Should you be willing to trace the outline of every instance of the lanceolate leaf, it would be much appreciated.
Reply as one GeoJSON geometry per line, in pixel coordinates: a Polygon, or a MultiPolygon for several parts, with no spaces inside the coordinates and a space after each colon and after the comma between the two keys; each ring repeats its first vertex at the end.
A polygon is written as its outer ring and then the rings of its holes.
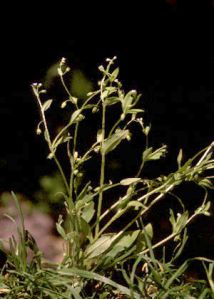
{"type": "Polygon", "coordinates": [[[93,258],[98,256],[104,253],[110,246],[114,240],[116,234],[107,234],[102,236],[94,243],[89,245],[86,250],[85,253],[85,254],[87,257],[88,258],[93,258]]]}
{"type": "Polygon", "coordinates": [[[127,113],[130,114],[135,114],[144,112],[144,110],[142,109],[130,109],[130,111],[129,109],[127,113]]]}
{"type": "Polygon", "coordinates": [[[119,73],[119,68],[116,68],[112,73],[110,77],[110,81],[113,82],[117,77],[119,73]]]}
{"type": "Polygon", "coordinates": [[[103,146],[101,150],[106,154],[115,149],[120,143],[123,139],[127,138],[129,134],[129,130],[117,130],[113,135],[105,140],[103,146]]]}
{"type": "Polygon", "coordinates": [[[140,178],[127,178],[122,180],[121,179],[120,184],[125,186],[130,185],[134,183],[138,182],[142,179],[140,178]]]}
{"type": "Polygon", "coordinates": [[[163,146],[159,148],[154,151],[153,152],[153,147],[147,148],[143,153],[142,157],[144,161],[155,160],[157,160],[164,156],[165,156],[166,152],[167,152],[166,147],[166,145],[163,145],[163,146]]]}
{"type": "Polygon", "coordinates": [[[48,110],[51,105],[53,100],[52,99],[48,99],[50,100],[45,101],[43,105],[42,106],[42,110],[44,111],[48,110]]]}
{"type": "Polygon", "coordinates": [[[76,122],[78,117],[81,113],[81,109],[79,109],[75,111],[74,112],[71,117],[70,122],[71,124],[76,122]]]}
{"type": "Polygon", "coordinates": [[[123,112],[125,115],[128,111],[133,105],[134,98],[136,97],[136,91],[131,91],[127,93],[125,97],[124,97],[122,101],[122,106],[123,112]]]}
{"type": "Polygon", "coordinates": [[[214,189],[214,186],[211,180],[207,178],[205,178],[201,179],[198,183],[199,185],[210,189],[214,189]]]}
{"type": "Polygon", "coordinates": [[[107,257],[111,257],[113,259],[120,253],[123,251],[127,250],[130,246],[131,247],[136,240],[140,232],[140,230],[133,230],[135,231],[130,231],[124,232],[124,233],[118,241],[114,244],[109,252],[107,252],[105,256],[107,257]]]}

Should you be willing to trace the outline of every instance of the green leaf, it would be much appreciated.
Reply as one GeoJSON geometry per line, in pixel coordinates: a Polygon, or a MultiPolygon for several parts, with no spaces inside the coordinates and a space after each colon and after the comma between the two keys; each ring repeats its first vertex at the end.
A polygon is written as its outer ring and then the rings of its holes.
{"type": "Polygon", "coordinates": [[[82,241],[83,242],[87,236],[89,236],[91,233],[91,228],[84,218],[80,217],[78,221],[80,222],[78,222],[79,228],[79,232],[81,233],[81,237],[80,237],[82,241]]]}
{"type": "Polygon", "coordinates": [[[211,202],[209,201],[205,203],[204,203],[195,210],[195,214],[203,214],[209,216],[210,214],[209,209],[210,211],[211,202]]]}
{"type": "Polygon", "coordinates": [[[119,68],[116,68],[112,73],[110,76],[110,82],[113,82],[118,76],[119,72],[119,68]]]}
{"type": "Polygon", "coordinates": [[[124,114],[126,115],[128,111],[132,108],[133,104],[133,100],[134,101],[136,96],[136,92],[135,90],[131,90],[131,92],[130,90],[122,100],[122,109],[124,114]]]}
{"type": "Polygon", "coordinates": [[[136,240],[140,232],[140,230],[133,230],[135,231],[130,231],[124,232],[124,233],[115,244],[114,243],[110,251],[105,254],[106,257],[111,257],[112,259],[116,257],[117,255],[123,251],[125,251],[130,247],[131,247],[136,240]]]}
{"type": "Polygon", "coordinates": [[[188,260],[184,262],[170,277],[164,285],[166,290],[168,290],[174,281],[180,277],[182,275],[183,275],[186,270],[188,266],[188,260]]]}
{"type": "Polygon", "coordinates": [[[62,227],[60,223],[56,223],[56,228],[58,233],[60,234],[62,238],[66,240],[66,234],[63,227],[62,227]]]}
{"type": "Polygon", "coordinates": [[[210,189],[214,189],[214,186],[212,182],[208,178],[205,178],[201,179],[198,183],[199,185],[210,189]]]}
{"type": "Polygon", "coordinates": [[[105,104],[108,106],[114,105],[115,104],[119,102],[120,102],[120,101],[119,97],[113,96],[114,97],[109,97],[105,99],[105,104]]]}
{"type": "Polygon", "coordinates": [[[65,276],[70,276],[72,275],[76,277],[79,276],[83,278],[91,279],[92,280],[96,280],[100,282],[102,282],[107,285],[113,286],[115,288],[123,294],[127,295],[131,297],[134,293],[134,297],[139,300],[140,296],[138,293],[130,291],[130,289],[121,285],[110,279],[106,277],[100,275],[94,272],[88,271],[83,270],[79,269],[72,267],[74,268],[68,268],[62,269],[57,271],[57,273],[62,275],[65,276]]]}
{"type": "Polygon", "coordinates": [[[86,249],[85,254],[87,257],[88,258],[93,258],[98,256],[104,253],[111,245],[115,238],[115,235],[117,234],[114,234],[110,233],[112,234],[107,234],[103,235],[94,243],[90,244],[86,249]]]}
{"type": "Polygon", "coordinates": [[[19,217],[21,224],[21,230],[24,237],[25,234],[25,226],[23,213],[18,199],[16,195],[12,190],[11,193],[11,194],[16,206],[16,208],[18,212],[19,217]]]}
{"type": "Polygon", "coordinates": [[[47,142],[49,142],[49,139],[47,130],[44,130],[44,137],[47,142]]]}
{"type": "Polygon", "coordinates": [[[187,230],[187,228],[184,228],[184,231],[182,237],[180,241],[176,247],[173,251],[173,253],[172,260],[170,261],[175,261],[183,252],[184,247],[188,239],[187,230]]]}
{"type": "Polygon", "coordinates": [[[103,130],[101,129],[99,129],[97,133],[97,143],[98,143],[102,142],[103,136],[103,130]]]}
{"type": "Polygon", "coordinates": [[[77,210],[81,209],[83,207],[89,203],[89,202],[93,200],[94,196],[92,193],[89,193],[83,196],[83,197],[78,199],[76,202],[75,206],[77,210]]]}
{"type": "Polygon", "coordinates": [[[178,213],[176,219],[174,213],[172,209],[170,209],[170,217],[169,219],[172,225],[172,229],[173,233],[178,234],[181,232],[181,231],[186,225],[189,215],[188,211],[186,211],[182,214],[178,213]]]}
{"type": "Polygon", "coordinates": [[[90,222],[94,215],[95,211],[94,206],[94,202],[89,202],[91,203],[88,203],[82,211],[82,215],[81,215],[84,220],[88,223],[90,222]]]}
{"type": "Polygon", "coordinates": [[[142,109],[129,109],[127,112],[127,114],[135,114],[144,112],[144,110],[142,109]]]}
{"type": "Polygon", "coordinates": [[[128,202],[127,207],[127,208],[130,207],[134,207],[135,210],[138,210],[140,208],[145,208],[145,206],[140,202],[136,200],[135,200],[128,202]]]}
{"type": "Polygon", "coordinates": [[[121,179],[120,184],[125,186],[130,185],[134,183],[138,182],[142,179],[140,178],[127,178],[122,180],[121,179]]]}
{"type": "Polygon", "coordinates": [[[101,95],[102,100],[105,100],[107,97],[109,93],[108,90],[104,90],[101,95]]]}
{"type": "Polygon", "coordinates": [[[44,111],[48,110],[51,105],[53,100],[52,99],[48,99],[50,100],[45,101],[43,105],[42,106],[42,110],[44,111]]]}
{"type": "Polygon", "coordinates": [[[143,161],[155,160],[159,160],[161,157],[165,156],[166,152],[167,152],[166,145],[163,145],[163,146],[159,148],[154,151],[153,152],[153,147],[147,148],[143,153],[142,157],[143,161]]]}
{"type": "Polygon", "coordinates": [[[153,263],[149,263],[149,267],[151,270],[151,272],[153,276],[154,280],[157,284],[163,288],[164,288],[163,284],[162,283],[162,279],[160,274],[159,273],[152,264],[153,263]]]}
{"type": "Polygon", "coordinates": [[[112,86],[108,86],[104,89],[108,91],[108,95],[110,95],[116,92],[117,92],[117,88],[116,88],[112,86]]]}
{"type": "Polygon", "coordinates": [[[146,242],[145,233],[149,239],[150,240],[152,240],[153,236],[153,228],[151,223],[148,223],[144,228],[144,230],[141,230],[136,242],[137,250],[136,249],[137,253],[138,253],[142,252],[144,249],[145,251],[145,249],[147,245],[146,246],[146,242]]]}
{"type": "Polygon", "coordinates": [[[52,145],[52,149],[54,150],[54,153],[59,145],[67,142],[71,140],[72,138],[68,136],[63,135],[61,136],[56,140],[54,142],[52,145]]]}
{"type": "Polygon", "coordinates": [[[82,110],[81,109],[77,109],[79,110],[74,111],[72,115],[70,120],[70,124],[77,122],[77,120],[79,116],[80,115],[82,110]]]}
{"type": "Polygon", "coordinates": [[[129,194],[127,194],[123,197],[118,200],[120,200],[117,206],[117,208],[119,211],[123,209],[127,209],[128,202],[129,203],[132,199],[133,195],[128,193],[129,194]]]}
{"type": "Polygon", "coordinates": [[[106,154],[113,150],[119,145],[122,140],[127,138],[129,134],[129,130],[123,130],[118,129],[115,133],[104,141],[103,146],[101,150],[106,154]]]}

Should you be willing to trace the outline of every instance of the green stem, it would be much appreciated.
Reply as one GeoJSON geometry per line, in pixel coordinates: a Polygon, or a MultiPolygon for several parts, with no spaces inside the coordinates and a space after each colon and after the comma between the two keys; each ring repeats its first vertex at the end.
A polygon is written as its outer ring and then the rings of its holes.
{"type": "MultiPolygon", "coordinates": [[[[52,153],[53,149],[49,131],[47,124],[47,122],[44,110],[43,109],[41,101],[38,93],[36,96],[40,109],[42,120],[44,125],[47,138],[47,142],[49,147],[50,152],[52,153]]],[[[56,164],[62,177],[64,185],[65,185],[66,190],[68,194],[69,195],[70,195],[69,188],[65,175],[60,163],[59,162],[55,154],[54,155],[53,157],[56,164]]]]}
{"type": "Polygon", "coordinates": [[[151,249],[148,248],[143,251],[137,254],[140,255],[145,254],[149,252],[152,248],[153,251],[156,247],[157,248],[166,243],[170,240],[174,238],[181,233],[182,230],[188,226],[191,221],[197,216],[197,214],[193,214],[186,222],[186,223],[183,229],[178,232],[171,233],[171,234],[162,240],[158,242],[151,247],[151,249]]]}
{"type": "Polygon", "coordinates": [[[60,75],[60,79],[63,86],[65,90],[69,97],[69,99],[72,99],[72,96],[68,88],[67,87],[67,86],[64,81],[63,75],[60,75]]]}
{"type": "Polygon", "coordinates": [[[55,154],[54,153],[54,157],[53,157],[55,162],[62,177],[64,185],[66,189],[68,195],[70,198],[70,192],[68,183],[61,165],[57,158],[55,154]]]}
{"type": "Polygon", "coordinates": [[[71,163],[71,167],[70,182],[70,193],[72,201],[73,201],[73,191],[74,175],[74,163],[75,165],[74,159],[76,150],[77,140],[79,125],[79,123],[76,123],[75,128],[74,134],[73,147],[73,162],[71,163]]]}
{"type": "MultiPolygon", "coordinates": [[[[65,128],[64,126],[61,131],[58,133],[53,142],[54,145],[56,142],[65,131],[72,125],[73,125],[73,122],[69,122],[66,126],[65,124],[65,128]]],[[[92,99],[100,92],[98,91],[95,93],[90,97],[86,100],[80,109],[80,113],[84,110],[86,106],[90,101],[92,99]]],[[[77,106],[76,107],[77,109],[77,106]]]]}
{"type": "Polygon", "coordinates": [[[121,121],[120,117],[113,126],[110,132],[109,133],[108,137],[110,137],[113,133],[116,128],[117,128],[121,121]]]}
{"type": "MultiPolygon", "coordinates": [[[[163,184],[150,192],[146,193],[145,195],[138,199],[138,201],[141,201],[147,198],[153,194],[157,193],[162,189],[169,184],[169,180],[163,184]]],[[[100,220],[101,220],[105,217],[114,209],[120,204],[121,200],[120,198],[118,201],[117,201],[108,209],[101,215],[100,220]]]]}
{"type": "MultiPolygon", "coordinates": [[[[172,188],[173,190],[174,185],[172,184],[162,193],[161,193],[153,200],[149,206],[139,212],[135,218],[123,228],[123,230],[119,232],[117,238],[124,232],[133,224],[136,222],[139,217],[141,217],[150,210],[152,206],[156,203],[162,198],[164,197],[166,193],[168,193],[172,188]]],[[[99,237],[114,221],[120,217],[120,215],[124,213],[125,211],[120,210],[122,211],[119,212],[114,216],[110,220],[100,231],[97,237],[99,237]]]]}
{"type": "Polygon", "coordinates": [[[143,159],[142,162],[138,171],[136,175],[135,176],[137,179],[139,177],[143,169],[145,163],[143,159]]]}
{"type": "Polygon", "coordinates": [[[105,125],[106,111],[106,107],[104,102],[103,100],[102,107],[102,131],[101,150],[101,160],[100,179],[100,186],[98,202],[97,215],[97,224],[95,230],[95,238],[99,233],[99,229],[101,212],[102,208],[103,196],[103,191],[105,175],[105,153],[103,150],[104,143],[105,137],[105,125]]]}

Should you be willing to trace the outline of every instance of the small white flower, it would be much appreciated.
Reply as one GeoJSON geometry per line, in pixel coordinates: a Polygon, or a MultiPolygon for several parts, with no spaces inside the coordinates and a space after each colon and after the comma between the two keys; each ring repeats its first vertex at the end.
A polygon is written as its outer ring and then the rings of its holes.
{"type": "Polygon", "coordinates": [[[64,65],[66,62],[66,58],[64,57],[63,56],[60,62],[60,65],[64,65]]]}
{"type": "Polygon", "coordinates": [[[36,134],[39,135],[42,133],[41,129],[38,127],[36,131],[36,134]]]}
{"type": "Polygon", "coordinates": [[[181,214],[179,213],[177,213],[177,218],[178,220],[181,216],[181,214]]]}

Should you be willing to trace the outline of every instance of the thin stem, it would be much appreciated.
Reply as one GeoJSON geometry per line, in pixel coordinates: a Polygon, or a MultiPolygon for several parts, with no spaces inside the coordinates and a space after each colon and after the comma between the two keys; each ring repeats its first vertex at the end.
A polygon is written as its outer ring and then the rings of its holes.
{"type": "Polygon", "coordinates": [[[103,191],[105,175],[105,153],[103,150],[104,146],[105,134],[105,126],[106,110],[106,106],[103,100],[102,107],[102,131],[101,150],[101,160],[100,179],[100,185],[98,202],[97,213],[97,224],[95,230],[95,237],[98,235],[99,231],[100,219],[102,207],[103,197],[103,191]]]}
{"type": "MultiPolygon", "coordinates": [[[[118,233],[117,239],[123,232],[124,232],[133,224],[137,221],[138,218],[143,216],[147,211],[151,209],[152,206],[156,203],[162,198],[164,197],[166,193],[168,193],[172,188],[173,190],[174,184],[172,184],[166,189],[164,193],[161,193],[151,202],[149,206],[140,211],[134,219],[124,227],[122,231],[118,233]]],[[[110,220],[100,231],[98,235],[98,237],[116,220],[125,212],[122,210],[121,210],[111,219],[110,220]]]]}
{"type": "MultiPolygon", "coordinates": [[[[137,254],[140,255],[145,254],[149,252],[152,248],[152,250],[158,247],[159,247],[175,237],[180,234],[183,229],[182,229],[178,232],[172,233],[168,236],[162,240],[158,242],[154,245],[153,245],[151,249],[148,248],[143,251],[137,254]]],[[[186,228],[191,221],[195,218],[197,214],[193,214],[186,222],[185,226],[183,227],[186,228]]]]}
{"type": "MultiPolygon", "coordinates": [[[[99,221],[100,221],[111,212],[112,212],[123,198],[121,200],[121,198],[116,202],[108,209],[101,215],[99,221]]],[[[138,190],[136,190],[134,194],[137,194],[138,192],[143,190],[147,188],[145,187],[143,188],[142,188],[138,190]]],[[[121,183],[117,183],[117,184],[111,186],[111,188],[114,188],[116,186],[121,186],[121,183]]],[[[92,229],[96,224],[96,223],[92,225],[92,229]]],[[[106,188],[105,190],[107,190],[106,188]]]]}
{"type": "MultiPolygon", "coordinates": [[[[162,189],[168,184],[169,184],[169,181],[166,182],[162,185],[155,189],[150,192],[149,192],[137,200],[140,201],[144,199],[147,198],[153,194],[157,193],[162,189]]],[[[101,220],[107,215],[115,208],[118,206],[121,201],[121,199],[120,199],[116,202],[107,210],[101,215],[100,220],[101,220]]]]}
{"type": "Polygon", "coordinates": [[[55,154],[54,155],[53,157],[56,164],[62,177],[63,181],[64,184],[67,192],[70,197],[70,192],[68,183],[61,165],[55,154]]]}
{"type": "Polygon", "coordinates": [[[70,99],[72,99],[73,98],[68,88],[67,87],[67,86],[64,81],[63,75],[60,75],[60,79],[62,84],[70,99]]]}
{"type": "Polygon", "coordinates": [[[142,162],[138,171],[136,175],[135,176],[137,179],[139,177],[143,169],[144,165],[144,160],[142,160],[142,162]]]}
{"type": "Polygon", "coordinates": [[[121,121],[120,117],[115,123],[112,128],[110,132],[109,133],[108,137],[110,137],[113,133],[116,128],[117,128],[121,121]]]}
{"type": "MultiPolygon", "coordinates": [[[[61,131],[58,133],[53,142],[54,145],[56,142],[60,137],[73,123],[69,122],[66,126],[65,124],[65,128],[64,126],[61,131]]],[[[90,100],[96,96],[99,92],[98,90],[96,93],[95,93],[90,97],[86,100],[80,109],[80,113],[84,110],[85,106],[89,103],[90,100]]]]}
{"type": "Polygon", "coordinates": [[[214,146],[214,142],[212,142],[208,147],[207,149],[201,158],[196,165],[196,166],[200,165],[201,162],[205,159],[207,155],[214,146]]]}
{"type": "Polygon", "coordinates": [[[74,161],[76,149],[77,141],[78,131],[79,127],[79,123],[76,123],[74,134],[73,145],[73,159],[71,163],[71,167],[70,182],[70,193],[72,201],[73,201],[73,190],[74,174],[74,167],[75,161],[74,161]]]}
{"type": "MultiPolygon", "coordinates": [[[[148,198],[150,196],[159,192],[164,188],[166,187],[171,183],[172,179],[173,178],[169,178],[165,183],[155,189],[152,190],[139,198],[138,199],[139,202],[144,200],[148,198]]],[[[120,203],[121,199],[118,200],[118,201],[114,203],[111,207],[102,214],[100,218],[100,221],[105,217],[115,208],[116,208],[119,203],[120,203]]],[[[186,177],[189,174],[191,174],[192,170],[190,170],[190,171],[186,173],[186,177]]],[[[176,181],[173,181],[175,182],[168,187],[170,187],[176,183],[176,181]]],[[[165,192],[168,191],[168,188],[167,188],[165,192]]]]}
{"type": "Polygon", "coordinates": [[[35,93],[36,97],[36,98],[38,102],[41,115],[42,119],[45,129],[46,134],[47,136],[47,140],[50,151],[52,151],[52,147],[51,147],[52,145],[50,135],[48,128],[46,119],[44,111],[42,105],[39,95],[39,91],[37,91],[36,95],[35,93]]]}
{"type": "MultiPolygon", "coordinates": [[[[49,147],[50,152],[52,153],[53,149],[52,148],[52,144],[50,135],[49,130],[47,124],[46,116],[45,115],[39,95],[39,91],[37,91],[36,96],[39,106],[43,123],[44,125],[47,138],[47,142],[49,147]]],[[[54,153],[53,157],[56,164],[62,177],[64,185],[65,185],[66,190],[68,194],[69,195],[70,195],[69,188],[64,172],[55,154],[54,153]]]]}
{"type": "Polygon", "coordinates": [[[180,233],[173,233],[171,234],[164,239],[158,242],[154,245],[153,245],[150,250],[149,248],[148,248],[143,251],[137,254],[140,255],[145,254],[147,253],[152,249],[153,250],[158,247],[166,243],[173,238],[179,234],[180,233]]]}

